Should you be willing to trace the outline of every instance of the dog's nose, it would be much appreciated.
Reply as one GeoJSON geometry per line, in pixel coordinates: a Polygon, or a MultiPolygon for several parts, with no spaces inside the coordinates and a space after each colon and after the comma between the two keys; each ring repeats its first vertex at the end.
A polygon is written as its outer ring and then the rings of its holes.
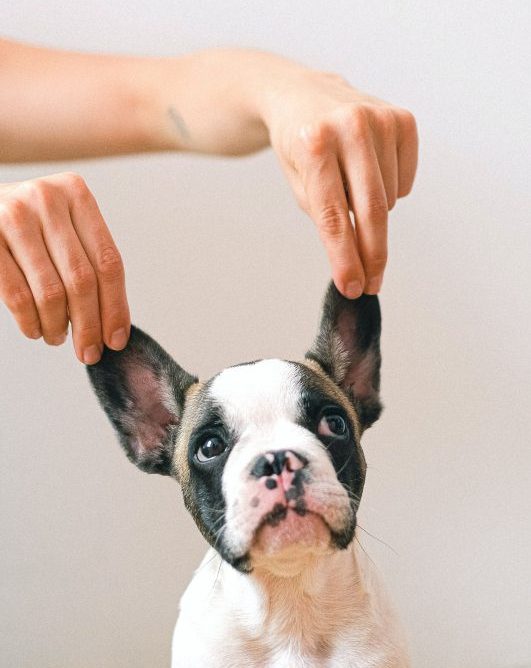
{"type": "Polygon", "coordinates": [[[296,471],[306,466],[308,461],[304,456],[291,450],[284,449],[284,450],[269,451],[257,458],[251,470],[251,474],[257,478],[274,475],[280,475],[284,470],[291,471],[296,471]]]}

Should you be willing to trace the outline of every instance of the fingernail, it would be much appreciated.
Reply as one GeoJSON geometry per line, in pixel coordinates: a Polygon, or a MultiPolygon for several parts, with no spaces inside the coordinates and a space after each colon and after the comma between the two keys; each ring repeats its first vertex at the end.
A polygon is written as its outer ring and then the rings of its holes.
{"type": "Polygon", "coordinates": [[[67,337],[66,333],[63,334],[49,339],[50,344],[58,346],[64,343],[67,337]]]}
{"type": "Polygon", "coordinates": [[[39,329],[37,329],[32,332],[31,337],[33,339],[37,339],[41,338],[42,334],[41,330],[39,329]]]}
{"type": "Polygon", "coordinates": [[[363,290],[362,286],[360,281],[353,281],[347,284],[346,291],[346,296],[351,299],[358,298],[362,294],[363,290]]]}
{"type": "Polygon", "coordinates": [[[368,282],[366,291],[370,294],[375,294],[379,292],[381,288],[383,276],[381,275],[376,277],[371,278],[368,282]]]}
{"type": "Polygon", "coordinates": [[[83,351],[83,360],[85,364],[89,365],[94,364],[99,361],[100,357],[101,357],[100,350],[98,346],[94,344],[90,346],[83,351]]]}
{"type": "Polygon", "coordinates": [[[121,328],[112,333],[110,340],[110,346],[114,349],[120,349],[124,348],[127,342],[127,334],[125,329],[121,328]]]}

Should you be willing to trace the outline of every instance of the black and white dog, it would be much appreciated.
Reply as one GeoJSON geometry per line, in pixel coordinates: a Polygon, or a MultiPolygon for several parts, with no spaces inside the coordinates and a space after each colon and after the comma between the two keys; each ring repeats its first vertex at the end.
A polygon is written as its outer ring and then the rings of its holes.
{"type": "Polygon", "coordinates": [[[173,668],[407,667],[409,663],[399,627],[369,564],[355,542],[356,516],[365,480],[366,463],[360,444],[361,434],[380,416],[380,311],[377,297],[365,295],[354,301],[344,299],[332,284],[326,294],[320,330],[313,346],[301,363],[271,358],[227,368],[204,383],[182,369],[153,339],[134,327],[127,348],[119,353],[106,349],[99,364],[87,368],[92,384],[130,459],[143,471],[173,476],[181,485],[185,505],[211,547],[183,596],[173,640],[173,668]]]}

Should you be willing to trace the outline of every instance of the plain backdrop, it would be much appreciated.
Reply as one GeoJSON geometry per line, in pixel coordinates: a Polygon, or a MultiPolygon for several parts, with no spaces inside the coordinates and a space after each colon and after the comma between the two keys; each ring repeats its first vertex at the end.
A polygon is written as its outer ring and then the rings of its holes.
{"type": "MultiPolygon", "coordinates": [[[[369,468],[361,519],[360,539],[388,584],[408,631],[414,666],[421,668],[512,668],[531,665],[531,390],[530,76],[531,5],[527,2],[441,2],[264,1],[65,1],[7,0],[0,7],[0,25],[5,36],[53,46],[93,51],[170,55],[218,45],[252,46],[279,52],[315,67],[339,72],[358,87],[413,110],[422,139],[419,171],[413,194],[399,203],[390,218],[390,260],[383,292],[383,418],[365,437],[369,468]]],[[[1,580],[0,665],[7,668],[155,668],[167,666],[179,598],[206,546],[183,508],[178,487],[172,480],[140,473],[125,459],[68,343],[58,350],[22,338],[5,308],[0,309],[1,580]]],[[[300,212],[271,151],[241,160],[170,154],[67,163],[0,167],[0,183],[73,168],[83,175],[96,196],[123,255],[133,319],[160,341],[184,367],[205,378],[231,363],[268,356],[299,358],[312,340],[330,270],[312,223],[300,212]]]]}

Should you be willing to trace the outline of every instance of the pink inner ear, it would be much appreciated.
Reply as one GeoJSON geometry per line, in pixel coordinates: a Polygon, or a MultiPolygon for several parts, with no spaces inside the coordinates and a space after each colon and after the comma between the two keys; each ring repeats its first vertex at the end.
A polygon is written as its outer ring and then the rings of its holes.
{"type": "Polygon", "coordinates": [[[152,450],[160,447],[166,435],[167,426],[178,423],[178,410],[169,385],[163,377],[159,377],[149,368],[138,364],[128,364],[127,375],[127,383],[133,404],[134,412],[132,435],[136,442],[136,447],[141,451],[152,450]]]}
{"type": "Polygon", "coordinates": [[[374,352],[370,349],[364,356],[360,358],[357,364],[354,363],[349,369],[343,382],[346,387],[351,387],[354,395],[361,399],[366,398],[374,394],[374,391],[372,378],[376,362],[374,352]]]}
{"type": "Polygon", "coordinates": [[[351,351],[355,348],[354,344],[356,337],[357,324],[356,317],[351,313],[347,311],[341,311],[337,320],[337,331],[342,342],[346,350],[351,351]]]}
{"type": "Polygon", "coordinates": [[[361,399],[369,398],[374,392],[373,381],[373,377],[376,361],[374,350],[370,349],[363,353],[360,352],[356,344],[357,338],[357,321],[354,313],[344,312],[340,314],[337,323],[337,331],[339,338],[346,353],[345,375],[340,384],[344,387],[352,388],[354,395],[361,399]]]}

